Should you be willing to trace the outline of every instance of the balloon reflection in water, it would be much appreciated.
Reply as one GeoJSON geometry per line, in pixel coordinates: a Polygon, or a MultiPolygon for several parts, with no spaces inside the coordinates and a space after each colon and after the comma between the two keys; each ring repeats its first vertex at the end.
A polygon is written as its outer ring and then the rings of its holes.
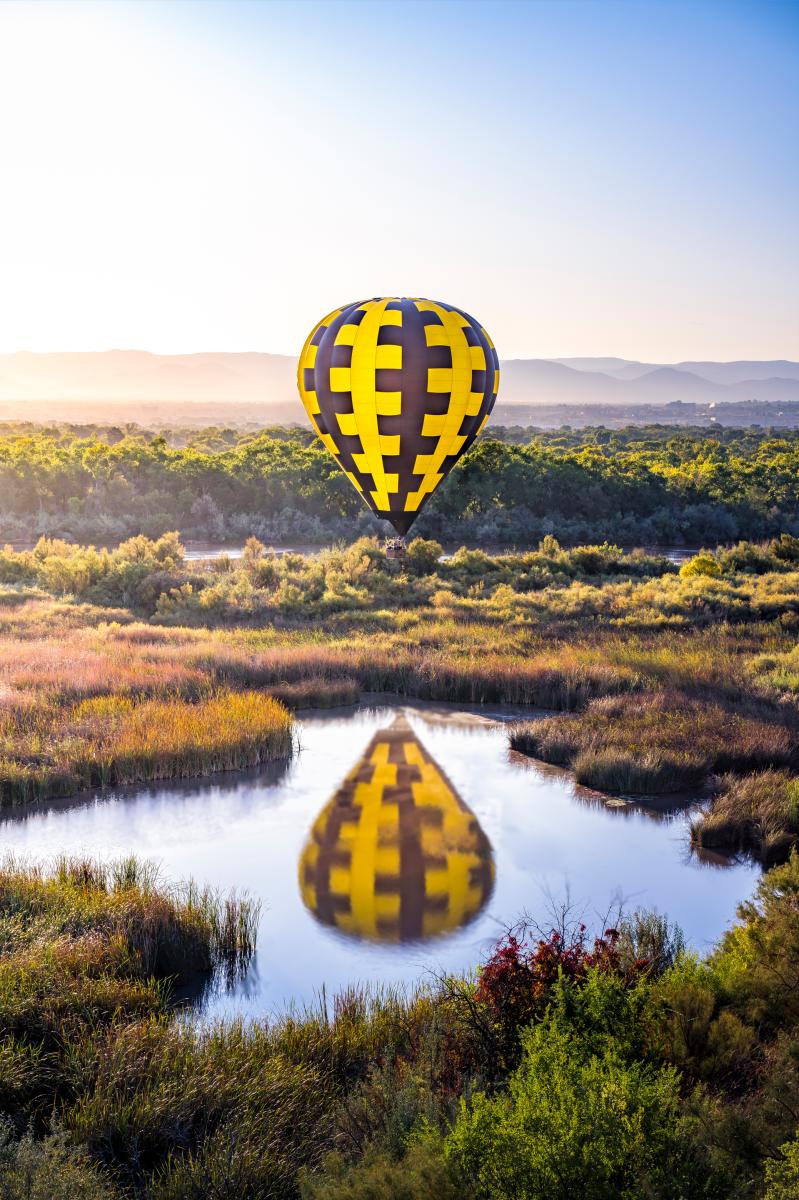
{"type": "Polygon", "coordinates": [[[425,939],[453,931],[469,922],[483,909],[493,889],[494,869],[492,849],[474,814],[464,803],[445,774],[425,750],[404,717],[397,717],[391,725],[375,735],[360,759],[318,817],[300,859],[299,876],[304,903],[319,921],[351,936],[381,942],[401,942],[425,939]]]}

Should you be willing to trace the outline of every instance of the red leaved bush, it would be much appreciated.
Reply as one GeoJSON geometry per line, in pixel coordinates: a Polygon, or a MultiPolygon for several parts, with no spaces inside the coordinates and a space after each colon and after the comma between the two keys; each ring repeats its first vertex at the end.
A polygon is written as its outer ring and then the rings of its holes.
{"type": "MultiPolygon", "coordinates": [[[[611,927],[590,943],[585,925],[579,923],[567,936],[553,929],[548,937],[529,943],[509,934],[501,941],[482,969],[475,997],[489,1017],[493,1032],[495,1068],[507,1071],[518,1057],[519,1034],[531,1021],[542,1016],[553,984],[561,977],[579,982],[591,968],[622,973],[618,950],[619,932],[611,927]]],[[[648,965],[642,962],[634,965],[634,973],[648,965]]]]}

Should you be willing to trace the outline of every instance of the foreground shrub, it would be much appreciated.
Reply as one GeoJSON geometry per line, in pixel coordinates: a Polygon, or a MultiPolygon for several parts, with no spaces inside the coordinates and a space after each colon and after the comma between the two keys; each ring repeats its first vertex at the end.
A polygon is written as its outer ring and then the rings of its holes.
{"type": "Polygon", "coordinates": [[[785,772],[763,771],[746,777],[728,776],[722,781],[721,791],[714,797],[711,808],[692,823],[692,841],[703,847],[731,852],[748,852],[764,863],[784,861],[799,839],[799,780],[785,772]]]}
{"type": "Polygon", "coordinates": [[[781,1157],[775,1161],[767,1162],[765,1171],[766,1189],[763,1200],[794,1200],[799,1194],[799,1132],[794,1140],[781,1146],[781,1157]]]}
{"type": "Polygon", "coordinates": [[[481,969],[476,994],[476,1001],[485,1010],[481,1019],[490,1021],[488,1054],[495,1071],[507,1071],[517,1060],[522,1032],[533,1019],[541,1017],[550,1001],[553,987],[565,980],[575,984],[585,981],[591,970],[618,972],[620,965],[617,949],[618,931],[610,929],[602,936],[589,941],[585,924],[566,932],[555,931],[528,944],[512,934],[503,939],[481,969]]]}
{"type": "Polygon", "coordinates": [[[405,1154],[396,1160],[387,1154],[369,1151],[361,1161],[351,1164],[339,1155],[330,1156],[319,1175],[302,1177],[300,1190],[302,1200],[462,1200],[467,1194],[464,1180],[454,1158],[446,1159],[440,1139],[429,1136],[422,1140],[414,1140],[405,1154]]]}
{"type": "Polygon", "coordinates": [[[52,1135],[37,1142],[29,1132],[19,1141],[14,1141],[10,1123],[4,1121],[0,1126],[0,1200],[117,1200],[118,1194],[100,1168],[85,1155],[69,1145],[63,1134],[52,1135]]]}
{"type": "Polygon", "coordinates": [[[671,1068],[658,1069],[636,1061],[628,1061],[612,1037],[578,1034],[556,1014],[522,1034],[522,1062],[510,1079],[508,1093],[492,1097],[480,1092],[462,1110],[446,1146],[472,1184],[468,1194],[488,1200],[609,1200],[639,1200],[643,1196],[702,1196],[705,1182],[693,1173],[687,1134],[680,1117],[678,1075],[671,1068]]]}
{"type": "Polygon", "coordinates": [[[737,1009],[748,1018],[767,1028],[776,1029],[799,1024],[799,855],[794,849],[788,862],[767,872],[759,879],[753,898],[739,906],[738,915],[742,922],[727,933],[710,959],[711,966],[723,977],[737,1009]]]}

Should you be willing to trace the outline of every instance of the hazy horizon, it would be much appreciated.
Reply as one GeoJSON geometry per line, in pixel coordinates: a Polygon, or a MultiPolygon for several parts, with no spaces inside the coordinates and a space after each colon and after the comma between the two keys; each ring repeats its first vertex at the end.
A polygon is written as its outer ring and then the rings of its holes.
{"type": "MultiPolygon", "coordinates": [[[[59,418],[82,419],[123,407],[130,411],[148,405],[202,409],[204,413],[226,419],[237,405],[245,419],[259,418],[306,421],[296,390],[296,357],[256,351],[166,355],[134,350],[113,350],[102,352],[0,353],[0,418],[37,420],[59,418]]],[[[799,362],[787,360],[685,361],[670,365],[618,359],[575,356],[561,359],[502,359],[502,382],[499,399],[500,406],[535,408],[563,405],[594,406],[653,407],[680,401],[712,407],[747,402],[799,406],[799,362]]],[[[775,420],[783,416],[777,407],[775,420]]]]}
{"type": "MultiPolygon", "coordinates": [[[[48,355],[78,355],[141,354],[155,357],[180,358],[227,355],[261,355],[298,360],[299,352],[259,349],[253,347],[236,350],[226,350],[218,348],[190,349],[177,349],[166,351],[153,350],[143,346],[119,344],[96,348],[78,347],[67,349],[52,349],[44,347],[21,347],[15,350],[0,349],[0,358],[21,355],[41,356],[48,355]]],[[[675,367],[689,363],[713,363],[719,365],[738,363],[799,363],[799,353],[794,357],[787,354],[776,354],[765,358],[746,354],[737,354],[734,358],[720,359],[706,355],[668,360],[645,360],[629,355],[576,353],[572,352],[567,354],[532,354],[502,355],[503,361],[576,362],[590,359],[656,366],[675,367]]]]}
{"type": "Polygon", "coordinates": [[[14,118],[0,125],[4,185],[0,194],[0,352],[97,352],[117,346],[143,346],[155,354],[256,351],[294,356],[320,316],[352,298],[391,293],[439,296],[473,312],[489,330],[503,359],[618,355],[645,362],[799,359],[799,229],[794,214],[799,182],[799,7],[780,3],[645,4],[472,2],[398,5],[342,0],[259,3],[11,3],[0,4],[0,107],[14,118]]]}

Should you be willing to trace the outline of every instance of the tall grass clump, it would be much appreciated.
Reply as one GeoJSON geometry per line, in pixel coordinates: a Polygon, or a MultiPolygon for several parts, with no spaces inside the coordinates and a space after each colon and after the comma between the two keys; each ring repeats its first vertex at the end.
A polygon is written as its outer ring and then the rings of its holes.
{"type": "Polygon", "coordinates": [[[725,777],[707,812],[700,815],[692,824],[692,839],[699,846],[736,853],[744,852],[767,864],[784,861],[799,841],[799,779],[783,771],[768,770],[743,777],[731,775],[725,777]]]}
{"type": "Polygon", "coordinates": [[[715,772],[789,766],[797,759],[797,726],[790,716],[753,703],[748,713],[672,691],[597,700],[575,716],[542,719],[517,725],[510,733],[511,748],[544,760],[573,768],[578,782],[606,791],[624,791],[655,794],[700,788],[715,772]]]}
{"type": "Polygon", "coordinates": [[[127,784],[144,780],[186,778],[253,766],[290,755],[292,720],[286,709],[277,700],[257,692],[223,690],[193,704],[170,701],[147,700],[137,704],[100,700],[83,702],[74,715],[74,726],[85,735],[100,762],[104,782],[127,784]]]}
{"type": "Polygon", "coordinates": [[[67,707],[43,704],[35,708],[0,709],[0,802],[13,805],[72,793],[92,787],[204,776],[216,772],[240,769],[287,757],[292,753],[292,716],[277,699],[259,692],[218,689],[190,704],[181,698],[136,700],[115,694],[96,696],[67,707]]]}
{"type": "Polygon", "coordinates": [[[0,862],[0,934],[4,951],[21,952],[36,948],[42,939],[76,945],[82,940],[99,948],[123,940],[131,968],[142,977],[186,978],[200,971],[246,964],[253,953],[260,905],[246,897],[223,896],[211,888],[199,888],[193,883],[167,885],[152,864],[131,857],[107,863],[88,858],[61,855],[44,866],[8,857],[0,862]]]}

